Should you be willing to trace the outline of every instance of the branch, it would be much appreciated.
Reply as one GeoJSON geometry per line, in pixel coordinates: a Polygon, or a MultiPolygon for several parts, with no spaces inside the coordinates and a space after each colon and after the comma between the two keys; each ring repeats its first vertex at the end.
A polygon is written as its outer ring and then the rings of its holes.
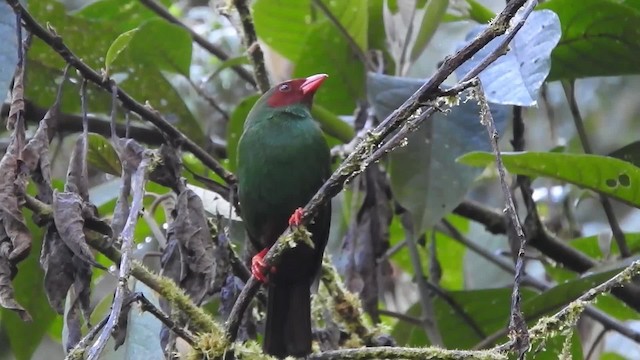
{"type": "MultiPolygon", "coordinates": [[[[195,42],[210,53],[219,59],[226,62],[230,57],[224,51],[194,31],[170,13],[160,4],[153,0],[140,0],[141,3],[161,17],[169,22],[177,25],[187,30],[195,42]]],[[[231,67],[239,76],[250,84],[255,87],[256,83],[251,74],[241,66],[236,65],[231,67]]]]}
{"type": "MultiPolygon", "coordinates": [[[[179,143],[187,150],[193,153],[203,164],[211,169],[229,184],[235,184],[236,180],[234,175],[221,166],[212,156],[166,120],[158,112],[151,108],[138,102],[127,93],[119,87],[115,87],[118,98],[124,107],[132,111],[153,124],[157,127],[171,139],[179,143]]],[[[21,13],[24,25],[31,33],[39,38],[55,51],[69,64],[79,71],[84,78],[94,83],[111,94],[112,90],[111,80],[105,78],[79,59],[64,43],[61,37],[42,27],[26,10],[17,0],[6,0],[16,13],[21,13]]]]}
{"type": "MultiPolygon", "coordinates": [[[[307,224],[319,208],[342,189],[346,181],[352,178],[364,170],[370,164],[377,161],[384,155],[403,141],[407,134],[413,130],[434,113],[438,107],[445,104],[445,100],[439,100],[422,110],[419,116],[413,116],[418,109],[424,106],[424,102],[439,92],[439,87],[453,72],[457,68],[475,54],[492,40],[508,30],[510,21],[527,0],[515,0],[508,3],[491,25],[481,33],[471,42],[459,50],[456,54],[445,59],[437,72],[397,109],[392,113],[373,130],[367,133],[350,154],[304,207],[301,222],[303,226],[307,224]],[[386,140],[387,136],[403,125],[405,125],[392,139],[386,140]]],[[[231,313],[239,318],[259,285],[259,281],[252,277],[243,289],[231,313]]],[[[281,247],[282,239],[291,236],[291,229],[287,229],[270,250],[264,258],[266,269],[275,264],[280,252],[276,256],[276,249],[281,247]]],[[[237,325],[233,326],[227,326],[227,337],[233,341],[237,332],[237,325]]],[[[237,320],[230,317],[229,322],[237,320]]]]}
{"type": "Polygon", "coordinates": [[[246,0],[233,0],[233,4],[238,12],[243,29],[244,34],[243,39],[250,59],[254,69],[254,76],[259,89],[263,93],[267,92],[270,87],[269,79],[267,71],[265,67],[264,55],[258,42],[256,33],[250,10],[246,0]]]}
{"type": "Polygon", "coordinates": [[[403,347],[369,347],[367,348],[333,350],[311,355],[306,358],[309,360],[353,360],[376,359],[402,359],[409,360],[414,359],[418,360],[429,359],[450,359],[454,360],[471,359],[507,359],[505,354],[492,350],[471,351],[465,350],[449,350],[436,347],[415,348],[403,347]]]}
{"type": "Polygon", "coordinates": [[[187,330],[180,326],[161,310],[158,308],[145,297],[143,293],[138,292],[133,294],[132,295],[132,301],[135,301],[139,303],[142,311],[148,312],[159,320],[169,329],[188,343],[193,346],[196,342],[195,336],[187,330]]]}
{"type": "MultiPolygon", "coordinates": [[[[579,136],[580,142],[586,154],[592,154],[593,152],[584,126],[584,122],[579,110],[575,95],[575,82],[571,82],[563,81],[562,84],[577,131],[579,136]]],[[[606,195],[599,193],[599,197],[616,242],[622,257],[627,257],[631,256],[631,253],[626,242],[625,236],[617,220],[610,200],[606,195]]]]}
{"type": "Polygon", "coordinates": [[[108,321],[102,332],[90,350],[88,356],[88,360],[95,360],[100,356],[111,334],[118,322],[128,288],[128,281],[130,274],[134,237],[133,239],[134,231],[139,215],[143,207],[143,199],[145,191],[145,185],[147,178],[147,170],[151,161],[150,154],[144,154],[141,161],[132,177],[132,202],[130,211],[125,226],[120,235],[121,249],[121,259],[119,265],[119,271],[118,282],[108,321]]]}
{"type": "MultiPolygon", "coordinates": [[[[157,128],[130,124],[128,127],[122,123],[116,123],[116,132],[118,136],[130,138],[142,143],[154,146],[158,146],[166,142],[161,133],[157,128]],[[125,137],[127,129],[130,133],[125,137]]],[[[55,127],[59,133],[78,132],[82,132],[82,116],[74,114],[64,113],[60,113],[57,117],[55,127]]],[[[98,133],[108,138],[111,134],[109,120],[105,118],[93,115],[88,115],[87,118],[90,132],[98,133]]],[[[48,110],[38,106],[31,101],[25,100],[25,120],[30,123],[37,123],[44,117],[48,110]]],[[[218,158],[227,158],[226,147],[222,144],[212,142],[204,149],[218,158]]],[[[8,115],[10,104],[4,102],[0,108],[0,114],[3,118],[8,115]]]]}
{"type": "Polygon", "coordinates": [[[510,337],[514,344],[518,353],[518,358],[522,360],[530,345],[530,341],[526,323],[520,307],[521,301],[520,285],[524,274],[524,263],[527,240],[524,234],[514,203],[509,185],[506,180],[506,172],[503,164],[498,142],[499,136],[487,101],[481,84],[479,84],[476,93],[480,107],[480,114],[481,122],[486,128],[494,155],[504,198],[505,207],[515,234],[519,244],[519,248],[516,259],[515,274],[511,302],[511,310],[509,326],[510,337]]]}

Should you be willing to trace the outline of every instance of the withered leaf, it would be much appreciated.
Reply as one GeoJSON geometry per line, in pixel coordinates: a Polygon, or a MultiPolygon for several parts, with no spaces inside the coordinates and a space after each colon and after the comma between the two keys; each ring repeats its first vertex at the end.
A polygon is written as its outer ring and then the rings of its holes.
{"type": "Polygon", "coordinates": [[[150,180],[162,185],[171,188],[178,193],[181,186],[180,184],[182,164],[178,155],[180,151],[165,144],[160,147],[159,153],[162,160],[158,162],[159,165],[155,166],[149,175],[150,180]]]}
{"type": "Polygon", "coordinates": [[[50,140],[49,129],[50,116],[58,111],[53,108],[47,112],[45,116],[40,122],[35,134],[25,146],[21,153],[21,160],[23,165],[30,174],[38,189],[37,199],[51,205],[52,199],[51,176],[51,167],[49,157],[49,144],[50,140]]]}
{"type": "Polygon", "coordinates": [[[18,163],[16,152],[18,151],[16,143],[13,139],[7,151],[0,161],[0,213],[5,235],[11,239],[12,249],[7,258],[15,264],[25,258],[28,254],[31,248],[31,235],[27,227],[24,222],[24,218],[19,203],[19,196],[24,193],[25,182],[26,180],[23,175],[19,175],[17,167],[18,163]]]}
{"type": "Polygon", "coordinates": [[[9,261],[8,256],[12,247],[9,241],[5,240],[0,240],[0,306],[13,311],[24,321],[31,321],[32,319],[30,315],[14,298],[14,292],[11,280],[17,271],[14,265],[9,261]]]}
{"type": "Polygon", "coordinates": [[[49,226],[45,232],[40,259],[41,266],[45,273],[44,282],[45,291],[50,305],[58,314],[63,314],[64,310],[64,303],[69,289],[74,282],[75,274],[75,269],[72,262],[73,254],[64,243],[57,232],[54,226],[49,226]]]}
{"type": "Polygon", "coordinates": [[[55,225],[61,239],[73,254],[86,263],[102,268],[102,266],[96,262],[92,253],[86,242],[84,231],[84,225],[85,221],[82,215],[83,211],[83,200],[78,193],[70,192],[59,192],[54,190],[53,197],[53,216],[55,225]]]}
{"type": "Polygon", "coordinates": [[[25,109],[24,94],[24,66],[17,66],[14,76],[14,82],[13,87],[11,93],[11,102],[10,107],[9,114],[6,125],[8,130],[14,130],[19,114],[24,114],[25,109]]]}
{"type": "Polygon", "coordinates": [[[341,255],[337,260],[338,267],[344,277],[348,290],[359,294],[365,309],[375,321],[378,321],[377,311],[380,279],[380,275],[388,272],[389,263],[378,264],[378,260],[385,252],[389,245],[389,226],[393,216],[390,190],[385,173],[378,166],[372,166],[365,171],[364,176],[360,176],[359,190],[365,192],[364,201],[357,213],[352,219],[349,230],[344,239],[341,255]]]}
{"type": "Polygon", "coordinates": [[[64,189],[67,192],[79,194],[82,200],[88,201],[89,197],[88,173],[86,160],[85,145],[86,140],[81,134],[77,140],[73,151],[69,163],[66,181],[64,189]]]}
{"type": "Polygon", "coordinates": [[[213,287],[214,271],[214,265],[213,244],[207,224],[201,199],[191,190],[185,189],[178,197],[173,221],[167,231],[168,245],[163,254],[162,261],[163,274],[172,278],[186,291],[197,304],[201,303],[206,295],[210,294],[213,287]]]}

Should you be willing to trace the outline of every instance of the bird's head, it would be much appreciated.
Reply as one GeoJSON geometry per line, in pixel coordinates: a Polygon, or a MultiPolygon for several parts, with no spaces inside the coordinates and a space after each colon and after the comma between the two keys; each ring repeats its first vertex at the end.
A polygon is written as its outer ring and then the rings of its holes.
{"type": "Polygon", "coordinates": [[[329,76],[325,74],[317,74],[304,78],[294,79],[285,81],[274,86],[268,92],[264,94],[263,98],[266,99],[266,104],[272,108],[280,108],[300,104],[311,107],[314,95],[323,82],[329,76]]]}

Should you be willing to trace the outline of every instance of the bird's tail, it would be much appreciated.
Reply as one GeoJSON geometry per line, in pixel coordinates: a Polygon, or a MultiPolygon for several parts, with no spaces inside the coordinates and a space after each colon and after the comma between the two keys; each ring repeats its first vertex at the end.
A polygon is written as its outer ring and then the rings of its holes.
{"type": "Polygon", "coordinates": [[[312,339],[310,313],[310,284],[305,281],[295,283],[282,283],[269,286],[267,308],[267,315],[263,348],[266,353],[281,358],[288,356],[302,357],[310,353],[312,339]]]}

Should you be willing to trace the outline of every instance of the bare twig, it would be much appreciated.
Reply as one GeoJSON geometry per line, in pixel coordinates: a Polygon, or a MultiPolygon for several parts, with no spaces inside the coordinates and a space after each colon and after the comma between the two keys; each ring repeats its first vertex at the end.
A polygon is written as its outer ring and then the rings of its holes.
{"type": "Polygon", "coordinates": [[[421,327],[422,325],[422,320],[403,313],[394,312],[386,309],[378,309],[378,314],[382,316],[385,316],[395,318],[401,321],[402,321],[406,322],[415,326],[421,327]]]}
{"type": "Polygon", "coordinates": [[[132,301],[135,301],[139,303],[142,311],[148,312],[162,322],[165,326],[187,342],[191,345],[195,345],[196,341],[194,336],[191,332],[180,326],[174,321],[166,314],[147,299],[142,293],[137,292],[137,293],[132,294],[132,301]]]}
{"type": "Polygon", "coordinates": [[[90,329],[89,331],[69,352],[65,358],[65,360],[71,360],[75,359],[80,358],[82,354],[86,349],[89,344],[106,324],[109,318],[108,314],[97,324],[90,329]]]}
{"type": "Polygon", "coordinates": [[[117,285],[108,321],[95,343],[89,351],[88,359],[93,360],[98,359],[119,319],[122,308],[128,289],[128,280],[130,275],[131,269],[134,230],[140,213],[143,207],[143,200],[145,189],[145,185],[147,178],[147,170],[151,160],[149,154],[144,154],[141,162],[132,177],[132,189],[133,197],[130,212],[123,230],[120,235],[122,246],[121,251],[122,253],[119,265],[118,287],[117,285]]]}
{"type": "Polygon", "coordinates": [[[529,348],[529,336],[526,323],[520,307],[521,299],[520,286],[524,273],[524,258],[527,241],[517,213],[515,207],[509,186],[507,183],[505,170],[498,143],[499,135],[497,130],[487,101],[484,94],[481,83],[477,89],[476,95],[480,106],[480,116],[482,124],[486,127],[495,158],[504,199],[506,211],[510,219],[519,243],[519,249],[516,259],[515,275],[512,296],[510,321],[509,325],[510,337],[514,343],[520,359],[523,359],[526,352],[529,348]]]}
{"type": "MultiPolygon", "coordinates": [[[[169,22],[182,27],[188,31],[195,42],[210,53],[224,62],[230,58],[227,53],[194,31],[177,18],[175,17],[160,4],[153,0],[140,0],[141,3],[161,17],[169,22]]],[[[255,87],[256,85],[255,81],[252,76],[247,70],[240,66],[236,65],[231,67],[239,76],[250,84],[255,87]]]]}
{"type": "MultiPolygon", "coordinates": [[[[166,120],[155,110],[138,102],[118,86],[117,91],[117,95],[124,107],[139,115],[156,126],[170,138],[181,144],[185,149],[191,152],[201,161],[229,184],[235,184],[235,176],[218,163],[212,156],[166,120]]],[[[61,37],[46,29],[35,20],[17,0],[6,0],[15,12],[21,12],[24,25],[31,33],[42,40],[55,51],[69,64],[78,70],[83,77],[109,92],[111,92],[111,81],[105,78],[82,61],[65,45],[61,37]]]]}
{"type": "Polygon", "coordinates": [[[269,90],[270,86],[268,74],[265,65],[263,52],[258,42],[256,33],[250,10],[246,0],[232,0],[234,6],[238,12],[244,33],[243,40],[247,49],[247,52],[254,69],[254,77],[260,91],[264,93],[269,90]]]}
{"type": "Polygon", "coordinates": [[[424,274],[419,252],[417,245],[418,236],[415,232],[415,228],[410,214],[405,211],[400,217],[403,227],[405,235],[405,240],[413,269],[416,283],[418,287],[419,297],[419,301],[422,312],[422,327],[428,337],[431,344],[442,347],[444,344],[436,322],[435,310],[432,301],[434,297],[427,284],[426,278],[424,274]]]}
{"type": "MultiPolygon", "coordinates": [[[[584,126],[584,122],[577,103],[575,95],[575,82],[562,81],[562,84],[569,106],[583,149],[586,154],[592,154],[593,152],[584,126]]],[[[632,256],[625,239],[625,235],[621,228],[613,210],[611,202],[609,198],[603,194],[599,193],[599,198],[615,239],[621,255],[624,257],[632,256]]]]}

